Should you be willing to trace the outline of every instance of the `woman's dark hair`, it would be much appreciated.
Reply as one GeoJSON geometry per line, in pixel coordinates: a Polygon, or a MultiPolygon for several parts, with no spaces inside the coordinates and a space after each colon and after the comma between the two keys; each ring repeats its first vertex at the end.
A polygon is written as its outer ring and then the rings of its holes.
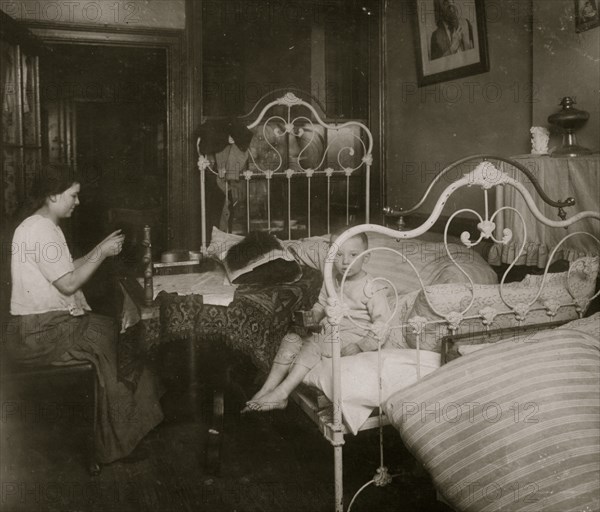
{"type": "Polygon", "coordinates": [[[57,164],[47,164],[33,182],[27,208],[29,214],[34,212],[45,204],[46,199],[53,195],[61,194],[75,183],[80,183],[80,180],[73,176],[71,168],[69,166],[57,164]]]}

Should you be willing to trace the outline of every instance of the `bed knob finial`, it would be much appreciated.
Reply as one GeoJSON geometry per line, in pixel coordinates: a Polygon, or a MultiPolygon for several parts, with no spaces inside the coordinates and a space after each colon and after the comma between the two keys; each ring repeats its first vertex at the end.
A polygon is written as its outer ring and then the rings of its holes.
{"type": "Polygon", "coordinates": [[[374,485],[380,487],[386,486],[392,482],[392,477],[389,473],[388,467],[384,466],[380,466],[376,471],[376,475],[374,476],[373,481],[374,485]]]}
{"type": "Polygon", "coordinates": [[[406,224],[403,216],[399,216],[397,222],[397,229],[400,231],[405,231],[406,229],[406,224]]]}

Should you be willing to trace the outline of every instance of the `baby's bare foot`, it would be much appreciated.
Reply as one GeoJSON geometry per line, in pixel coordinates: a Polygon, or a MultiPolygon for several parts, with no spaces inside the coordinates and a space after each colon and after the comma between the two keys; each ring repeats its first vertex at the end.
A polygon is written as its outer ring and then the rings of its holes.
{"type": "Polygon", "coordinates": [[[255,402],[265,395],[271,392],[275,388],[265,388],[263,387],[253,395],[251,399],[246,402],[247,404],[251,402],[255,402]]]}
{"type": "Polygon", "coordinates": [[[241,410],[241,414],[243,414],[257,410],[252,404],[256,404],[263,396],[273,391],[273,388],[265,388],[263,387],[252,396],[246,403],[245,407],[241,410]]]}
{"type": "Polygon", "coordinates": [[[247,403],[247,407],[253,411],[267,411],[286,408],[288,403],[288,396],[284,391],[277,388],[265,394],[257,400],[252,400],[247,403]]]}

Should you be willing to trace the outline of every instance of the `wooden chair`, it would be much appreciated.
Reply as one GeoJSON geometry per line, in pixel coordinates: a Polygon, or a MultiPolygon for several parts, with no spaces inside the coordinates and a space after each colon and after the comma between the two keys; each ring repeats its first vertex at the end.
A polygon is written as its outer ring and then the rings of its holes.
{"type": "Polygon", "coordinates": [[[9,415],[16,412],[13,407],[18,404],[17,400],[22,397],[38,399],[42,393],[49,396],[45,400],[50,402],[53,389],[62,386],[64,388],[73,381],[72,385],[77,384],[77,389],[83,389],[87,402],[91,408],[91,414],[84,415],[87,424],[87,470],[92,475],[100,474],[100,468],[95,455],[95,437],[97,406],[97,381],[95,367],[88,361],[72,361],[36,367],[27,366],[15,363],[4,351],[3,343],[6,336],[5,329],[10,318],[9,309],[11,292],[10,269],[10,256],[3,249],[10,246],[7,241],[12,237],[12,230],[2,231],[1,237],[3,250],[0,259],[0,266],[2,277],[0,281],[0,323],[3,327],[0,345],[0,402],[2,406],[3,415],[2,420],[8,419],[9,415]]]}

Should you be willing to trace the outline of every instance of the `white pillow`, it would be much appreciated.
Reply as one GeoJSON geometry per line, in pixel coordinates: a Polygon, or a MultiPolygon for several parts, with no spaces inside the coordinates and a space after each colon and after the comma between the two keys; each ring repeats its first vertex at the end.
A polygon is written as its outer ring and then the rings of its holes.
{"type": "MultiPolygon", "coordinates": [[[[378,233],[368,232],[369,248],[382,247],[398,250],[408,257],[419,272],[425,284],[431,284],[439,282],[463,282],[467,279],[457,269],[447,256],[443,243],[431,241],[431,235],[427,233],[417,239],[399,240],[378,233]]],[[[409,264],[400,256],[389,251],[376,251],[371,253],[369,260],[365,265],[365,270],[375,277],[383,277],[393,283],[400,295],[420,289],[419,280],[409,264]]],[[[282,242],[283,247],[301,264],[323,271],[330,243],[330,234],[282,242]]],[[[459,244],[449,244],[451,254],[477,284],[492,284],[497,282],[497,275],[490,266],[476,251],[459,244]]]]}
{"type": "Polygon", "coordinates": [[[207,249],[207,255],[223,261],[229,248],[243,240],[244,236],[227,233],[222,231],[213,225],[211,237],[211,241],[207,249]]]}
{"type": "Polygon", "coordinates": [[[295,240],[289,240],[281,241],[283,248],[300,264],[322,271],[329,247],[330,243],[330,235],[324,235],[322,236],[316,236],[295,240]]]}
{"type": "MultiPolygon", "coordinates": [[[[341,358],[342,404],[342,411],[345,424],[354,435],[362,425],[379,405],[378,352],[364,352],[356,355],[341,358]]],[[[416,350],[411,349],[399,350],[395,349],[387,350],[381,350],[383,386],[381,400],[381,405],[394,393],[416,382],[417,378],[416,350]]],[[[307,385],[315,387],[323,392],[329,400],[333,400],[332,381],[332,358],[323,358],[305,377],[303,381],[307,385]]],[[[439,368],[441,364],[440,354],[420,350],[420,372],[422,377],[439,368]]]]}
{"type": "MultiPolygon", "coordinates": [[[[568,321],[578,317],[576,306],[563,306],[551,317],[544,308],[528,312],[524,319],[518,320],[501,298],[499,285],[481,285],[475,284],[472,292],[464,282],[455,284],[436,284],[425,288],[430,303],[439,312],[446,315],[452,312],[462,312],[473,298],[473,303],[464,316],[479,315],[490,307],[497,315],[490,326],[491,329],[507,328],[556,321],[568,321]]],[[[598,257],[586,257],[572,262],[569,286],[577,299],[590,299],[594,293],[598,271],[598,257]]],[[[530,308],[544,307],[553,302],[560,304],[571,304],[573,300],[567,289],[567,271],[547,275],[540,295],[530,308]]],[[[520,282],[507,283],[503,287],[503,294],[508,303],[514,305],[521,303],[528,304],[536,296],[544,278],[542,275],[528,275],[520,282]]],[[[444,323],[426,325],[420,344],[421,348],[437,352],[441,350],[442,338],[450,333],[448,326],[444,323]]],[[[421,291],[407,318],[422,317],[430,321],[442,320],[439,316],[432,311],[423,293],[421,291]]],[[[486,329],[479,317],[463,320],[454,334],[480,333],[486,329]]],[[[406,329],[406,339],[410,347],[416,348],[417,336],[410,327],[406,329]]]]}
{"type": "Polygon", "coordinates": [[[280,260],[292,262],[295,269],[292,269],[294,276],[289,282],[293,282],[301,276],[301,271],[295,259],[282,249],[274,249],[249,262],[245,266],[235,269],[230,269],[225,260],[224,265],[229,279],[233,284],[240,277],[245,275],[266,264],[280,260]]]}
{"type": "Polygon", "coordinates": [[[383,347],[386,349],[407,349],[411,348],[406,340],[405,336],[404,329],[400,327],[395,327],[405,322],[412,309],[415,302],[419,295],[419,289],[399,296],[396,300],[394,293],[388,294],[388,303],[393,315],[392,319],[389,324],[391,328],[387,339],[383,347]]]}
{"type": "Polygon", "coordinates": [[[577,319],[570,322],[560,327],[566,329],[575,329],[583,332],[592,336],[596,339],[600,339],[600,312],[596,312],[592,316],[580,319],[577,319]]]}
{"type": "MultiPolygon", "coordinates": [[[[442,242],[435,242],[418,239],[398,240],[391,237],[375,233],[369,233],[369,248],[382,247],[393,249],[402,253],[414,265],[425,285],[441,282],[467,282],[466,277],[461,273],[450,259],[442,242]]],[[[411,266],[404,258],[390,251],[376,251],[371,254],[369,261],[365,265],[365,270],[375,277],[384,277],[394,284],[399,294],[405,294],[421,288],[417,275],[411,266]]],[[[475,283],[484,284],[492,284],[497,283],[497,275],[488,263],[472,248],[468,248],[461,244],[449,244],[448,248],[458,264],[465,270],[475,283]]]]}

